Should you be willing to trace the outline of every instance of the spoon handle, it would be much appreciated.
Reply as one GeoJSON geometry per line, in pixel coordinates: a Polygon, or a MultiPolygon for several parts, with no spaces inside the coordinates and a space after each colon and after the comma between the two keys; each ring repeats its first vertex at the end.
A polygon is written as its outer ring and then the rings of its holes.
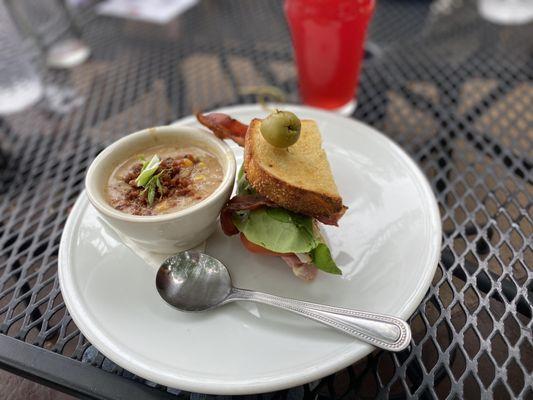
{"type": "Polygon", "coordinates": [[[410,327],[406,322],[398,318],[382,314],[353,310],[291,299],[254,291],[234,288],[227,298],[228,301],[245,300],[262,303],[290,311],[330,326],[377,347],[392,351],[401,351],[409,345],[411,337],[410,327]]]}

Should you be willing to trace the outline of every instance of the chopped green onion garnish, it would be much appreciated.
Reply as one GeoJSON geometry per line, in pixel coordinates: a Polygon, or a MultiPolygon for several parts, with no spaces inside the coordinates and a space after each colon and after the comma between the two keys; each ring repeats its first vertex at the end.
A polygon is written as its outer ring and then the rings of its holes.
{"type": "Polygon", "coordinates": [[[154,177],[155,178],[155,182],[158,189],[160,193],[160,196],[162,196],[164,189],[163,185],[161,184],[160,177],[163,172],[160,172],[159,174],[154,177]]]}
{"type": "Polygon", "coordinates": [[[143,167],[139,175],[136,179],[136,185],[139,187],[145,187],[155,173],[159,167],[161,161],[157,155],[154,155],[148,163],[144,162],[143,167]]]}
{"type": "Polygon", "coordinates": [[[147,199],[149,206],[152,206],[153,203],[155,198],[155,192],[156,190],[155,185],[151,184],[148,188],[147,199]]]}

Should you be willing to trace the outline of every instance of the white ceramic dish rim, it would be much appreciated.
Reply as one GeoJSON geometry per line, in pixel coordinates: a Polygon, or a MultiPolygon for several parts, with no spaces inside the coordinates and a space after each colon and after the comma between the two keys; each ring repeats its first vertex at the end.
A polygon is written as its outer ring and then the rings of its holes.
{"type": "MultiPolygon", "coordinates": [[[[183,126],[171,125],[148,128],[129,134],[114,142],[105,148],[93,161],[88,169],[85,180],[85,191],[91,203],[100,212],[109,217],[124,221],[143,223],[153,223],[170,221],[190,214],[200,209],[213,202],[222,195],[225,189],[234,182],[236,171],[236,163],[234,154],[228,144],[209,133],[201,129],[183,126]],[[146,136],[152,135],[154,130],[170,133],[180,131],[187,131],[197,137],[198,141],[211,144],[216,147],[220,154],[225,156],[224,161],[226,165],[226,170],[222,181],[214,192],[201,201],[185,209],[170,213],[152,216],[145,216],[131,215],[114,209],[106,203],[100,201],[87,189],[91,186],[88,184],[98,172],[99,164],[123,146],[129,143],[133,143],[146,136]]],[[[220,160],[223,157],[216,157],[220,160]]]]}
{"type": "MultiPolygon", "coordinates": [[[[74,321],[88,340],[106,356],[129,371],[146,379],[171,387],[193,392],[224,395],[240,395],[260,393],[284,389],[301,385],[324,377],[350,365],[370,353],[374,348],[369,345],[363,345],[336,353],[337,357],[328,357],[318,365],[297,370],[282,376],[267,376],[263,379],[241,380],[237,382],[223,381],[204,376],[198,379],[193,379],[158,373],[137,359],[135,363],[110,341],[106,339],[105,333],[93,323],[79,298],[69,296],[70,291],[63,291],[64,301],[74,321]]],[[[417,165],[399,146],[377,130],[359,121],[354,121],[346,118],[346,121],[364,125],[369,129],[381,140],[385,141],[395,149],[405,162],[407,166],[419,181],[430,206],[429,212],[432,224],[438,228],[426,261],[428,266],[424,275],[418,277],[420,290],[415,291],[396,315],[405,320],[415,311],[425,295],[430,285],[439,261],[442,236],[439,208],[428,181],[417,165]]],[[[64,264],[68,260],[71,253],[69,238],[77,227],[74,218],[68,218],[60,243],[59,256],[59,279],[62,289],[66,286],[72,287],[76,285],[71,272],[64,264]]],[[[258,105],[229,106],[215,111],[232,114],[257,110],[258,105]]],[[[87,205],[87,200],[82,191],[72,210],[71,215],[79,215],[87,205]]],[[[330,116],[329,112],[305,106],[289,105],[293,110],[310,111],[319,115],[330,116]]],[[[176,122],[180,125],[186,125],[194,121],[194,115],[176,122]]],[[[273,104],[272,107],[283,108],[284,105],[273,104]]]]}

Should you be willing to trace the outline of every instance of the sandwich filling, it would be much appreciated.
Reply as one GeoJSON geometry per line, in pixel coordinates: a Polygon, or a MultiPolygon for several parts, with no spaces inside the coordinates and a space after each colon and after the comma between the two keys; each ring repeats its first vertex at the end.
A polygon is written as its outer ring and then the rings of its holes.
{"type": "Polygon", "coordinates": [[[336,274],[341,274],[341,270],[337,266],[326,243],[317,226],[317,222],[314,218],[295,213],[280,207],[276,204],[256,192],[246,179],[242,167],[238,175],[238,182],[237,195],[228,202],[221,212],[221,223],[224,234],[233,235],[240,233],[242,238],[256,246],[261,246],[255,251],[260,253],[289,257],[294,264],[312,264],[317,268],[326,272],[336,274]]]}

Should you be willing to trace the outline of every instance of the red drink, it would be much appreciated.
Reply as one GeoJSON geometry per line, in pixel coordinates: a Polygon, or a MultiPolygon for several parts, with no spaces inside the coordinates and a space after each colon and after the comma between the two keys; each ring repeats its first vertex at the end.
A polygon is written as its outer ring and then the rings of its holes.
{"type": "Polygon", "coordinates": [[[327,109],[354,108],[355,102],[355,96],[363,54],[363,46],[367,27],[374,8],[375,0],[285,0],[285,11],[291,30],[295,53],[299,79],[300,96],[303,103],[313,106],[327,109]]]}

